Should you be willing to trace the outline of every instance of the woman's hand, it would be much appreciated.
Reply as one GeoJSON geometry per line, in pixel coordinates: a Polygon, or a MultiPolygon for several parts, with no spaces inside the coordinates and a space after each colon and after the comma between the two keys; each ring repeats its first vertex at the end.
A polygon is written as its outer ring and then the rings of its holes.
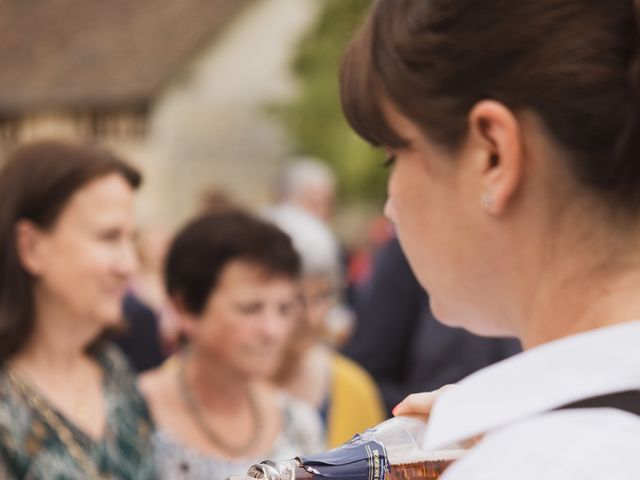
{"type": "Polygon", "coordinates": [[[431,392],[412,394],[407,397],[394,408],[392,412],[394,416],[399,416],[416,415],[424,417],[428,417],[435,401],[439,397],[442,392],[455,387],[455,385],[445,385],[439,389],[431,392]]]}
{"type": "MultiPolygon", "coordinates": [[[[435,391],[415,394],[410,395],[395,407],[392,412],[394,416],[417,416],[427,420],[431,410],[437,398],[445,391],[455,387],[454,384],[446,385],[435,391]]],[[[470,449],[474,446],[482,439],[482,435],[480,435],[460,442],[462,448],[470,449]]]]}

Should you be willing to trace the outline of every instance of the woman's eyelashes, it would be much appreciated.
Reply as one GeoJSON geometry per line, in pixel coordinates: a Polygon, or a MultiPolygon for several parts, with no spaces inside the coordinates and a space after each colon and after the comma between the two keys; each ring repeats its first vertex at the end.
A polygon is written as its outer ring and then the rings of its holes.
{"type": "Polygon", "coordinates": [[[116,228],[109,228],[98,232],[98,237],[102,240],[106,242],[115,242],[120,240],[122,236],[122,232],[116,228]]]}
{"type": "Polygon", "coordinates": [[[394,154],[390,154],[386,156],[386,158],[383,163],[383,167],[386,169],[387,169],[391,168],[394,164],[396,160],[396,155],[394,154]]]}
{"type": "Polygon", "coordinates": [[[264,305],[260,302],[252,302],[250,303],[236,304],[236,308],[240,313],[247,314],[254,314],[260,312],[264,305]]]}

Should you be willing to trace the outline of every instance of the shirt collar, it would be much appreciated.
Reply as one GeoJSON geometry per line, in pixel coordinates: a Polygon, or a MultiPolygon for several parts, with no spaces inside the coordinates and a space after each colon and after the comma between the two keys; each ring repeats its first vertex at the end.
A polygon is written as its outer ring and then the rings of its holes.
{"type": "Polygon", "coordinates": [[[618,391],[640,389],[640,320],[590,331],[544,344],[534,348],[470,375],[453,388],[442,393],[433,407],[423,445],[426,450],[443,449],[512,422],[586,398],[618,391]]]}

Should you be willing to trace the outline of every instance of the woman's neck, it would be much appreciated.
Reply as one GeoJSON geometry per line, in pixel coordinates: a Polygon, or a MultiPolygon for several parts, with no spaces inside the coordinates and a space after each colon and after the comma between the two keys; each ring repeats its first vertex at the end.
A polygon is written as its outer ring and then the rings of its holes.
{"type": "Polygon", "coordinates": [[[100,335],[100,327],[85,319],[78,318],[57,301],[40,294],[36,291],[35,297],[34,320],[34,326],[29,338],[24,346],[16,356],[24,361],[50,369],[69,369],[80,360],[86,357],[86,348],[100,335]]]}
{"type": "Polygon", "coordinates": [[[548,259],[529,291],[529,299],[522,309],[525,313],[519,334],[525,349],[567,336],[640,318],[640,245],[635,235],[628,235],[625,242],[618,238],[612,238],[606,242],[604,238],[596,239],[593,230],[590,236],[586,231],[583,244],[573,243],[568,248],[558,249],[563,255],[557,254],[548,259]]]}
{"type": "Polygon", "coordinates": [[[34,333],[25,346],[15,357],[15,360],[24,363],[31,365],[37,369],[56,370],[63,372],[73,370],[78,363],[87,357],[84,349],[69,344],[66,339],[62,339],[56,335],[50,336],[43,333],[34,333]]]}
{"type": "Polygon", "coordinates": [[[326,396],[330,386],[331,377],[332,373],[331,368],[331,354],[329,349],[320,343],[316,343],[305,350],[298,360],[296,367],[287,381],[283,386],[287,391],[296,397],[303,399],[316,408],[320,408],[326,400],[326,396]]]}
{"type": "Polygon", "coordinates": [[[192,348],[192,350],[184,354],[183,358],[187,387],[195,393],[198,400],[206,409],[216,409],[232,412],[247,407],[251,386],[251,380],[228,368],[205,353],[192,348]]]}
{"type": "Polygon", "coordinates": [[[589,282],[589,278],[575,278],[573,284],[558,288],[553,292],[549,292],[550,300],[533,311],[530,320],[520,335],[525,349],[564,337],[596,329],[640,319],[640,272],[610,276],[609,280],[602,279],[589,282]]]}

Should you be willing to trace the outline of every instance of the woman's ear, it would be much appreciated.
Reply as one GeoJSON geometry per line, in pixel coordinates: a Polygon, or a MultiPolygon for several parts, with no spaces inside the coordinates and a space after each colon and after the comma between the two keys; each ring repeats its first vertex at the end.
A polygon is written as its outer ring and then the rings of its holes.
{"type": "Polygon", "coordinates": [[[519,121],[512,111],[499,102],[486,100],[479,102],[474,106],[469,115],[469,131],[470,139],[480,156],[479,160],[481,169],[481,189],[479,201],[487,212],[493,215],[501,215],[508,209],[516,193],[521,185],[525,166],[524,157],[524,151],[519,121]]]}
{"type": "Polygon", "coordinates": [[[47,253],[46,252],[45,233],[35,224],[28,220],[21,220],[17,222],[14,230],[17,254],[21,264],[26,271],[37,277],[42,272],[47,253]]]}
{"type": "Polygon", "coordinates": [[[193,314],[187,309],[183,294],[181,293],[177,293],[172,295],[170,300],[172,309],[175,316],[175,320],[177,324],[179,333],[180,335],[184,335],[187,339],[192,338],[197,320],[193,314]]]}

